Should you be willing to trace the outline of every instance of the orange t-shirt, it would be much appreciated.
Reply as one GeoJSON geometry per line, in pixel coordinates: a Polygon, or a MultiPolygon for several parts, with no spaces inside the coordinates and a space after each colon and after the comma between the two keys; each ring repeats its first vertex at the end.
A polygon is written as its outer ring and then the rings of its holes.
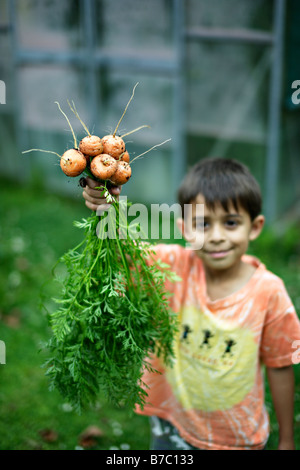
{"type": "Polygon", "coordinates": [[[179,331],[175,341],[175,359],[172,367],[166,367],[155,357],[151,357],[151,365],[162,374],[145,371],[142,379],[149,388],[145,389],[148,395],[147,404],[142,409],[137,405],[136,412],[140,414],[158,416],[171,422],[186,441],[197,448],[219,450],[260,449],[265,446],[269,433],[269,419],[264,403],[264,381],[261,364],[271,367],[281,367],[293,364],[293,342],[300,339],[300,323],[292,303],[281,279],[269,271],[256,258],[246,255],[242,258],[257,268],[246,285],[238,291],[220,300],[212,301],[207,296],[204,270],[201,259],[192,251],[177,245],[158,245],[154,247],[158,258],[169,265],[181,278],[183,282],[172,283],[168,282],[166,288],[173,293],[170,299],[170,308],[177,313],[179,321],[179,331]]]}

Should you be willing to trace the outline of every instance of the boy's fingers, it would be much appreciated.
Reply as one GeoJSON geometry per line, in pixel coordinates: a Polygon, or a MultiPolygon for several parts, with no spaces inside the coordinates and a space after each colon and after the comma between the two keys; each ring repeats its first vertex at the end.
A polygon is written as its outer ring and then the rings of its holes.
{"type": "Polygon", "coordinates": [[[85,203],[86,207],[90,209],[91,210],[96,211],[98,206],[99,205],[92,204],[90,201],[86,200],[85,203]]]}
{"type": "Polygon", "coordinates": [[[97,205],[104,204],[107,202],[105,198],[101,197],[98,191],[94,190],[89,190],[88,192],[85,188],[82,194],[85,200],[97,205]]]}
{"type": "Polygon", "coordinates": [[[106,205],[102,204],[100,205],[97,203],[93,203],[89,201],[86,200],[85,203],[86,207],[87,207],[93,211],[96,212],[97,215],[102,215],[102,213],[106,210],[107,210],[112,206],[110,205],[106,205]]]}
{"type": "MultiPolygon", "coordinates": [[[[104,211],[109,209],[110,205],[104,196],[104,192],[100,189],[103,183],[96,181],[89,177],[85,177],[85,185],[81,184],[84,189],[82,193],[83,197],[85,200],[85,205],[90,209],[98,212],[100,216],[104,211]]],[[[107,183],[107,188],[110,193],[117,199],[121,191],[121,186],[114,186],[108,182],[107,183]]]]}
{"type": "Polygon", "coordinates": [[[84,193],[90,197],[91,197],[99,199],[106,199],[103,196],[102,191],[101,191],[97,189],[91,189],[92,188],[88,187],[89,186],[85,187],[83,193],[84,193]]]}
{"type": "Polygon", "coordinates": [[[109,191],[112,195],[116,195],[116,196],[120,194],[121,192],[121,187],[119,186],[112,186],[109,190],[109,191]]]}
{"type": "MultiPolygon", "coordinates": [[[[102,188],[102,184],[105,184],[98,181],[96,181],[89,177],[86,177],[85,179],[87,184],[86,188],[89,190],[94,190],[99,192],[101,190],[98,188],[102,188]]],[[[109,182],[111,181],[107,181],[107,188],[110,193],[115,195],[119,195],[121,191],[121,186],[116,186],[111,183],[109,182]]],[[[104,185],[103,188],[104,190],[104,185]]]]}

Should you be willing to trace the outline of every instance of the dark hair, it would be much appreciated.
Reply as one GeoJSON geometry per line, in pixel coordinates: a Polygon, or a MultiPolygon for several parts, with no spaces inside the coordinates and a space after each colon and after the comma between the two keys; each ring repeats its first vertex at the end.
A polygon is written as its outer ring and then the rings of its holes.
{"type": "Polygon", "coordinates": [[[216,204],[220,203],[225,211],[229,212],[229,205],[231,202],[237,211],[239,205],[249,213],[251,220],[254,220],[261,212],[262,201],[260,188],[257,182],[246,166],[236,160],[220,158],[206,158],[194,165],[188,172],[180,186],[178,192],[178,200],[183,210],[185,204],[191,203],[199,194],[202,194],[209,209],[214,209],[216,204]]]}

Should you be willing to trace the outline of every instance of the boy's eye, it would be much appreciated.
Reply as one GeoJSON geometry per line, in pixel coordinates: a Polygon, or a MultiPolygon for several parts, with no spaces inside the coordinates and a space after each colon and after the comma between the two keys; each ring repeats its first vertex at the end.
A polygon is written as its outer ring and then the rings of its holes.
{"type": "Polygon", "coordinates": [[[208,222],[202,219],[198,219],[200,220],[196,220],[195,225],[196,229],[204,229],[208,227],[208,222]]]}
{"type": "Polygon", "coordinates": [[[227,227],[232,228],[236,227],[238,225],[237,221],[232,219],[228,219],[225,224],[227,227]]]}

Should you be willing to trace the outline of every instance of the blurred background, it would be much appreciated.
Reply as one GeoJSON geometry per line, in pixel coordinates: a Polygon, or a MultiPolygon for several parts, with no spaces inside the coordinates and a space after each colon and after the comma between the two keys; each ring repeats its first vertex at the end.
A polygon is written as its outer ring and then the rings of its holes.
{"type": "MultiPolygon", "coordinates": [[[[176,190],[187,169],[199,159],[209,156],[233,157],[247,164],[261,184],[268,226],[253,250],[269,267],[284,278],[296,307],[300,310],[299,283],[299,237],[300,105],[292,102],[292,84],[300,78],[300,2],[295,0],[46,0],[0,0],[0,78],[5,84],[5,96],[1,95],[0,116],[1,205],[0,210],[0,339],[6,343],[6,365],[0,365],[0,449],[49,448],[72,449],[78,447],[103,449],[114,448],[148,449],[148,421],[102,404],[80,417],[76,416],[55,392],[49,393],[41,364],[44,358],[39,345],[49,337],[47,322],[47,308],[51,309],[51,297],[57,293],[51,282],[51,269],[59,257],[83,237],[73,226],[73,221],[88,216],[77,179],[66,178],[60,170],[55,156],[36,152],[22,155],[23,150],[38,148],[55,151],[60,154],[73,145],[71,131],[54,101],[59,103],[69,117],[78,139],[84,137],[84,129],[68,109],[67,100],[73,100],[81,117],[93,134],[104,135],[114,130],[137,82],[135,96],[120,126],[121,135],[144,124],[151,126],[125,138],[127,147],[133,157],[166,140],[172,140],[133,163],[133,176],[123,191],[131,200],[147,204],[176,202],[176,190]],[[90,438],[90,445],[84,445],[81,437],[83,430],[92,424],[101,430],[90,438]]],[[[277,427],[269,394],[268,404],[271,415],[272,432],[269,446],[276,448],[277,427]]],[[[300,430],[299,379],[298,375],[296,419],[297,445],[300,446],[300,430]]]]}
{"type": "MultiPolygon", "coordinates": [[[[10,178],[31,181],[42,174],[44,186],[70,194],[73,185],[57,171],[52,156],[42,154],[21,156],[20,151],[32,148],[44,148],[62,153],[72,142],[72,137],[65,121],[54,102],[58,101],[70,117],[67,100],[74,100],[79,113],[91,131],[103,135],[115,128],[135,84],[139,82],[135,97],[119,129],[121,134],[146,124],[152,127],[127,138],[127,145],[132,154],[138,154],[171,137],[170,143],[134,166],[135,179],[126,186],[127,195],[146,203],[175,201],[177,187],[187,167],[205,156],[236,157],[249,165],[263,187],[266,212],[270,221],[288,211],[299,197],[298,175],[299,171],[299,106],[292,103],[292,82],[300,78],[300,67],[298,58],[300,6],[298,1],[252,0],[227,0],[223,2],[203,0],[83,0],[1,0],[0,78],[6,83],[6,105],[1,105],[1,158],[5,161],[1,172],[10,178]]],[[[71,113],[71,122],[79,138],[85,134],[81,125],[71,113]]]]}

